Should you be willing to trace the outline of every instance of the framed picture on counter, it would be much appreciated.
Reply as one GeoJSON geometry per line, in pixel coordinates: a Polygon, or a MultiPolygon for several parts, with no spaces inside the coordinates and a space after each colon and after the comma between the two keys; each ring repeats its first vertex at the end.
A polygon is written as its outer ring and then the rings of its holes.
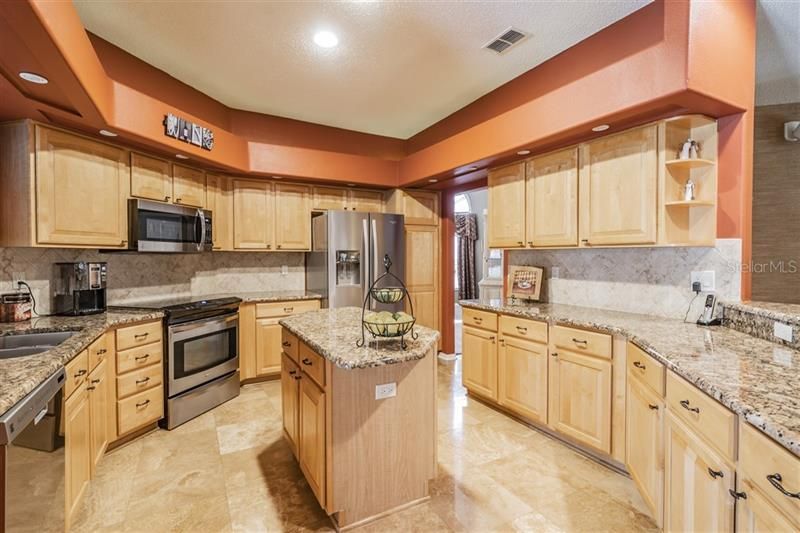
{"type": "Polygon", "coordinates": [[[510,265],[508,270],[507,297],[517,298],[527,300],[539,300],[543,275],[543,269],[539,267],[510,265]]]}

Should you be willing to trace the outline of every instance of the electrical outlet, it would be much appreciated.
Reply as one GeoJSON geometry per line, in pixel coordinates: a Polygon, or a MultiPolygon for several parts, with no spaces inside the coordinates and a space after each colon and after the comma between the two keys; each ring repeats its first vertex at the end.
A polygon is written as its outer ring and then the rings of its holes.
{"type": "Polygon", "coordinates": [[[282,265],[281,268],[281,275],[283,276],[287,276],[288,274],[288,266],[286,265],[282,265]]]}
{"type": "Polygon", "coordinates": [[[12,284],[14,289],[18,288],[18,282],[21,281],[25,281],[26,277],[26,276],[25,272],[13,272],[12,275],[12,284]]]}
{"type": "Polygon", "coordinates": [[[776,321],[774,324],[774,336],[785,341],[789,342],[793,342],[793,330],[791,325],[776,321]]]}
{"type": "Polygon", "coordinates": [[[378,400],[393,397],[395,397],[397,393],[396,386],[396,381],[391,383],[376,385],[375,390],[375,399],[378,400]]]}
{"type": "Polygon", "coordinates": [[[560,275],[560,268],[558,267],[551,267],[551,278],[554,279],[558,279],[560,275]]]}
{"type": "Polygon", "coordinates": [[[701,291],[706,292],[715,292],[715,271],[692,271],[691,274],[691,278],[690,280],[692,284],[696,282],[700,282],[701,291]]]}

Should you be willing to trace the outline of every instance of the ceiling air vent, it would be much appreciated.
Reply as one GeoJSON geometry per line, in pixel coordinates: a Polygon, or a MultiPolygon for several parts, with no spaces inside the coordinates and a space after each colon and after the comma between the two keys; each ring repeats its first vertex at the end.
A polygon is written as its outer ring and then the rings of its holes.
{"type": "Polygon", "coordinates": [[[526,34],[514,28],[509,28],[483,47],[493,51],[499,54],[505,51],[525,38],[526,34]]]}

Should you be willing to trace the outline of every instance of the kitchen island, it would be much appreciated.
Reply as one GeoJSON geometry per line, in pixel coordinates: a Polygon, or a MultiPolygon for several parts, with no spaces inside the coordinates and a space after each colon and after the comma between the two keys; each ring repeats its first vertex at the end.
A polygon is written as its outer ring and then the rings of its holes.
{"type": "Polygon", "coordinates": [[[428,483],[436,474],[436,358],[439,333],[427,328],[417,326],[418,339],[407,338],[407,348],[402,350],[399,339],[370,340],[363,348],[355,345],[361,338],[361,308],[350,307],[309,312],[281,320],[283,350],[281,380],[284,435],[319,503],[340,529],[348,529],[425,500],[428,496],[428,483]]]}

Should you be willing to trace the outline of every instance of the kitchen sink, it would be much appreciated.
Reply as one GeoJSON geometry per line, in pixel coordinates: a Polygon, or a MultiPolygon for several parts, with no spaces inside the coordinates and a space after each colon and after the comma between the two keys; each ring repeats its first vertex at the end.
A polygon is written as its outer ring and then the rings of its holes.
{"type": "Polygon", "coordinates": [[[19,334],[0,337],[0,359],[6,359],[26,356],[41,353],[50,349],[60,344],[72,336],[75,332],[69,331],[64,332],[55,332],[39,333],[19,334]]]}

